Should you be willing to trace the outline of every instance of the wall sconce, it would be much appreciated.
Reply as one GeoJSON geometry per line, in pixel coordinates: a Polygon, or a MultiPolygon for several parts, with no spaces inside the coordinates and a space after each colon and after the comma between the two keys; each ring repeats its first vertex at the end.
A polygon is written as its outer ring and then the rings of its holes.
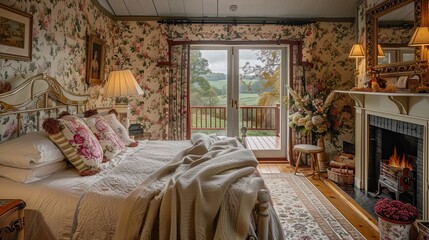
{"type": "Polygon", "coordinates": [[[126,97],[130,96],[143,95],[144,93],[129,69],[122,70],[114,71],[110,72],[107,83],[104,88],[104,97],[116,98],[114,108],[119,114],[118,118],[121,123],[128,129],[129,123],[129,109],[128,100],[126,97]],[[123,97],[125,99],[120,99],[119,97],[123,97]]]}
{"type": "Polygon", "coordinates": [[[358,65],[359,67],[358,60],[360,58],[364,58],[365,56],[362,45],[360,44],[354,44],[352,47],[351,52],[350,50],[349,57],[352,58],[356,58],[356,70],[358,70],[358,65]]]}

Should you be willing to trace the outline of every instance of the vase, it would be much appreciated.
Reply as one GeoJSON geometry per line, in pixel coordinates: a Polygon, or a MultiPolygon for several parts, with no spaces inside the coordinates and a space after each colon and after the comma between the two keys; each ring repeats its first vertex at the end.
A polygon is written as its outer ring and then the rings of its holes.
{"type": "Polygon", "coordinates": [[[383,240],[409,240],[411,227],[414,221],[404,222],[387,219],[383,217],[379,216],[378,217],[378,222],[380,239],[383,240]]]}
{"type": "MultiPolygon", "coordinates": [[[[325,151],[324,151],[320,153],[317,153],[317,157],[319,168],[319,172],[327,172],[327,163],[325,155],[325,151]]],[[[324,137],[320,136],[317,140],[317,145],[325,150],[325,146],[324,137]]]]}

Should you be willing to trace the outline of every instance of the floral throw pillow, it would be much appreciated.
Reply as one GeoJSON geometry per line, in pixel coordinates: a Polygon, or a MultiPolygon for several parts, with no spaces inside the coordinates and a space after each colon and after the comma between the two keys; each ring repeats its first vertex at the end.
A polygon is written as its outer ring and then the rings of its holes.
{"type": "Polygon", "coordinates": [[[110,160],[118,154],[127,149],[124,143],[110,126],[106,120],[100,115],[96,114],[84,119],[84,120],[90,129],[94,134],[99,141],[101,146],[103,150],[104,156],[106,160],[110,160]]]}
{"type": "Polygon", "coordinates": [[[82,119],[76,116],[71,115],[61,116],[61,119],[55,119],[49,118],[44,121],[43,127],[48,134],[50,139],[56,144],[67,158],[74,166],[79,171],[80,175],[92,175],[98,172],[97,170],[103,159],[103,151],[97,139],[82,119]]]}
{"type": "Polygon", "coordinates": [[[135,141],[129,137],[129,134],[127,130],[119,121],[116,117],[115,114],[108,114],[102,117],[108,122],[108,123],[115,132],[120,138],[126,146],[133,146],[134,143],[135,145],[135,141]]]}

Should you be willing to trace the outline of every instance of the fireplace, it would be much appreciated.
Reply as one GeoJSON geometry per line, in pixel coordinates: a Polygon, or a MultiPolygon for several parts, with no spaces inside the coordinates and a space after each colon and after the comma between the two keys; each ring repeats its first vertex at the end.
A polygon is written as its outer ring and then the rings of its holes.
{"type": "Polygon", "coordinates": [[[383,195],[387,197],[409,203],[417,207],[421,214],[423,207],[423,138],[424,126],[379,116],[368,115],[369,131],[369,144],[368,179],[367,192],[376,196],[383,195]]]}
{"type": "Polygon", "coordinates": [[[355,147],[356,151],[355,174],[355,178],[354,185],[358,188],[366,195],[371,192],[376,194],[378,190],[378,182],[380,173],[381,161],[388,159],[394,150],[395,144],[390,147],[392,152],[387,154],[381,152],[380,148],[384,148],[383,144],[391,145],[386,139],[392,140],[394,143],[400,140],[411,141],[411,143],[404,143],[396,144],[397,154],[402,156],[404,153],[406,158],[410,158],[415,166],[412,178],[415,189],[415,197],[409,192],[405,194],[401,192],[399,197],[406,198],[409,193],[419,210],[419,218],[423,220],[429,220],[429,113],[428,109],[429,103],[429,94],[417,93],[389,93],[346,91],[335,91],[338,93],[347,94],[355,100],[355,147]],[[376,139],[382,137],[382,142],[376,139]]]}

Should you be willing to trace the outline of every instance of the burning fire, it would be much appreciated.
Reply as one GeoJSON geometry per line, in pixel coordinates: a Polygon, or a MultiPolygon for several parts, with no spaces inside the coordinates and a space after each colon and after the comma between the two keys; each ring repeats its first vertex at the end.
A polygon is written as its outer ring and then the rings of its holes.
{"type": "Polygon", "coordinates": [[[394,148],[394,152],[392,156],[390,156],[389,161],[389,166],[390,166],[403,169],[406,168],[410,168],[408,169],[413,170],[412,165],[406,160],[405,155],[406,154],[402,154],[402,158],[400,158],[397,154],[396,145],[394,148]]]}

